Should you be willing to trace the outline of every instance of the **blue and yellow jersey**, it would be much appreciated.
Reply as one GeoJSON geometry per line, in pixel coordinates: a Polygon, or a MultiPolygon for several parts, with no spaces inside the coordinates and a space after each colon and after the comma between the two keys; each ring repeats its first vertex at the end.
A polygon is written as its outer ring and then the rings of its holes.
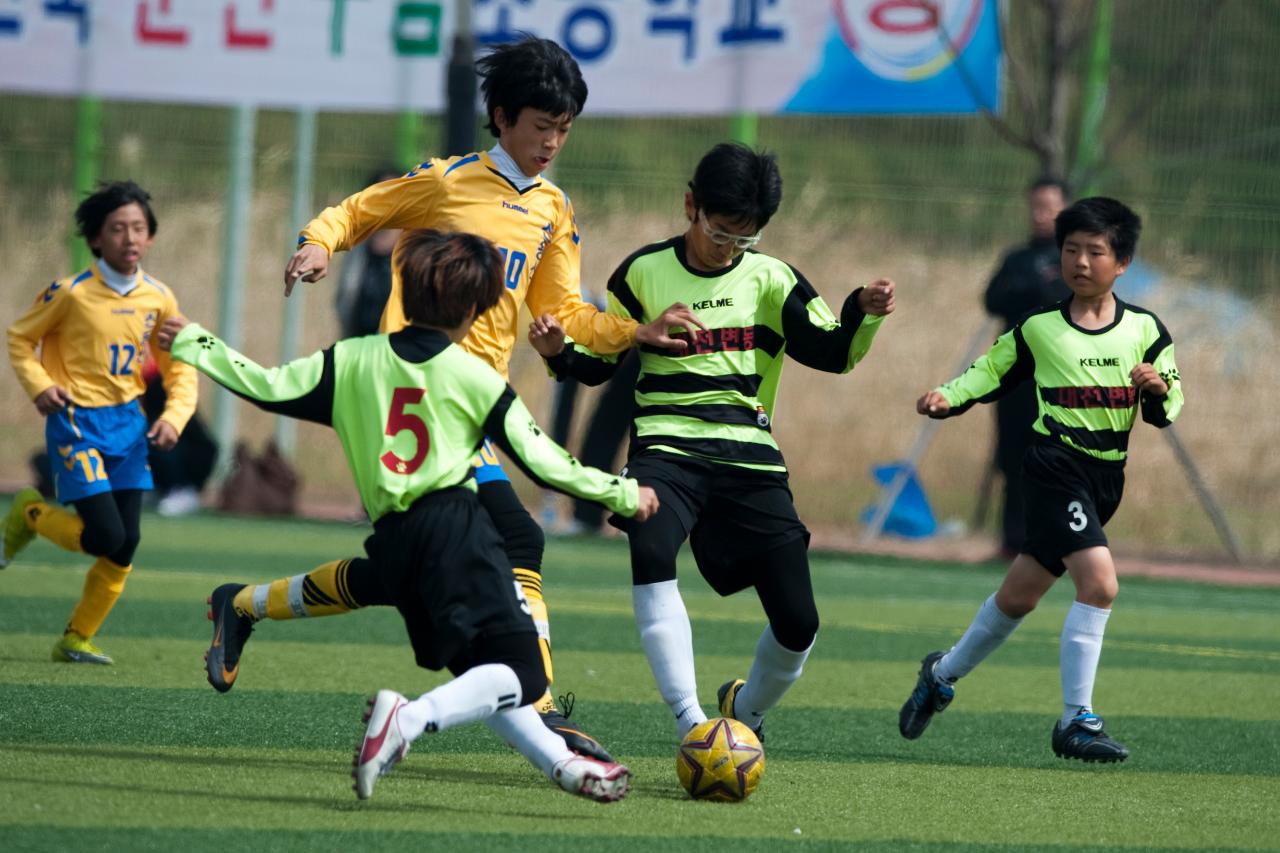
{"type": "MultiPolygon", "coordinates": [[[[500,302],[477,320],[461,346],[506,376],[518,330],[519,308],[526,301],[533,316],[549,313],[556,317],[574,339],[600,353],[615,353],[628,349],[634,342],[636,323],[630,319],[606,315],[582,300],[580,292],[580,237],[570,201],[564,192],[544,178],[521,192],[501,174],[486,152],[451,158],[429,160],[401,178],[378,183],[325,210],[304,228],[298,242],[319,245],[330,253],[349,249],[378,230],[391,228],[457,231],[481,235],[494,243],[505,258],[506,289],[500,302]]],[[[396,266],[393,260],[393,283],[380,328],[386,333],[406,327],[396,266]]]]}
{"type": "Polygon", "coordinates": [[[1040,411],[1032,430],[1049,440],[1096,459],[1121,463],[1126,459],[1129,436],[1139,412],[1145,421],[1161,428],[1173,422],[1182,409],[1184,398],[1171,336],[1154,313],[1116,299],[1115,318],[1108,326],[1096,330],[1078,327],[1070,318],[1070,298],[1057,305],[1036,310],[998,338],[995,344],[960,376],[937,389],[951,406],[948,416],[961,414],[975,403],[996,400],[1027,378],[1035,380],[1040,411]],[[1162,398],[1135,390],[1129,374],[1140,363],[1151,363],[1170,389],[1162,398]]]}
{"type": "Polygon", "coordinates": [[[33,305],[8,330],[8,345],[11,362],[22,386],[33,400],[55,384],[66,390],[76,406],[94,408],[120,405],[136,399],[143,391],[142,360],[156,357],[167,394],[167,405],[161,417],[181,433],[196,407],[198,374],[190,366],[171,361],[167,354],[150,349],[151,334],[166,319],[179,313],[176,299],[168,287],[139,269],[136,287],[123,296],[104,284],[94,265],[77,275],[53,282],[36,299],[33,305]]]}

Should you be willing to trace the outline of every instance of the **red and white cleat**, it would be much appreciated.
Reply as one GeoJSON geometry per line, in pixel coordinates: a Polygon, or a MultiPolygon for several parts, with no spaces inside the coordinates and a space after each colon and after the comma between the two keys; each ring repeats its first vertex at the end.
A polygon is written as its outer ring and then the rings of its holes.
{"type": "Polygon", "coordinates": [[[367,723],[366,731],[354,754],[352,776],[355,780],[354,789],[361,800],[370,798],[377,780],[388,773],[409,751],[409,741],[404,738],[398,725],[397,716],[399,709],[407,704],[406,698],[397,692],[389,690],[381,690],[369,700],[363,718],[367,723]]]}
{"type": "Polygon", "coordinates": [[[567,792],[599,802],[615,802],[625,797],[629,789],[632,774],[626,766],[610,762],[604,762],[585,756],[574,755],[557,763],[552,770],[553,779],[567,792]]]}

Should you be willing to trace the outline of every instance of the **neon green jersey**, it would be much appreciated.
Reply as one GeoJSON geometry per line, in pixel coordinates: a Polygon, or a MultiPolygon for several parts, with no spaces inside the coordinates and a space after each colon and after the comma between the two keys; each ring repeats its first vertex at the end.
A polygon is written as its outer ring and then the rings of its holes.
{"type": "Polygon", "coordinates": [[[332,347],[280,367],[264,369],[193,322],[173,340],[173,358],[192,365],[228,389],[267,410],[332,426],[339,437],[365,507],[374,522],[387,513],[403,511],[427,493],[457,486],[474,488],[472,459],[487,434],[534,481],[578,498],[596,501],[622,516],[634,516],[639,504],[637,482],[582,465],[544,434],[510,386],[487,364],[453,344],[438,330],[410,327],[396,333],[341,340],[332,347]]]}
{"type": "Polygon", "coordinates": [[[1144,420],[1160,428],[1169,425],[1179,415],[1184,399],[1171,336],[1154,313],[1116,299],[1115,320],[1098,331],[1080,328],[1070,320],[1070,300],[1033,312],[1005,334],[961,376],[937,388],[952,407],[948,416],[961,414],[976,402],[989,402],[1000,397],[1026,378],[1034,379],[1038,392],[1039,415],[1033,426],[1034,431],[1079,452],[1102,460],[1123,461],[1126,457],[1129,436],[1140,408],[1144,420]],[[1151,364],[1170,388],[1164,398],[1136,392],[1129,374],[1140,362],[1151,364]]]}
{"type": "MultiPolygon", "coordinates": [[[[864,315],[858,307],[857,290],[848,295],[838,319],[810,284],[793,266],[762,253],[748,250],[722,271],[702,272],[688,266],[683,235],[643,248],[627,258],[609,280],[609,311],[645,323],[656,318],[674,302],[687,304],[708,328],[687,340],[689,348],[681,354],[646,346],[640,348],[641,374],[636,385],[632,451],[646,448],[762,470],[786,471],[784,458],[770,432],[785,355],[815,369],[844,374],[865,356],[884,317],[864,315]]],[[[594,385],[612,371],[612,361],[575,344],[548,364],[554,372],[594,385]]]]}

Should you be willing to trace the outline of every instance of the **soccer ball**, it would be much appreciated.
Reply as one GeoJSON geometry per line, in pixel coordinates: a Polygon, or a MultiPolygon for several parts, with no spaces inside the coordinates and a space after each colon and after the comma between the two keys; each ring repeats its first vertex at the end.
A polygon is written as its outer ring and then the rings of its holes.
{"type": "Polygon", "coordinates": [[[762,745],[749,727],[739,721],[728,718],[714,718],[696,726],[683,738],[676,755],[677,775],[682,785],[693,799],[733,802],[745,800],[758,786],[764,770],[764,755],[762,745]]]}

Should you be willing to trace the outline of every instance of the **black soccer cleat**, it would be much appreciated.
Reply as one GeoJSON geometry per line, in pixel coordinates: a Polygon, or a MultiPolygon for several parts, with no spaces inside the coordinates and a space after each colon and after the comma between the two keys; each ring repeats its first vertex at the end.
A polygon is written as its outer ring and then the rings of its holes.
{"type": "Polygon", "coordinates": [[[1129,757],[1129,749],[1105,734],[1103,719],[1090,712],[1078,713],[1065,728],[1060,720],[1055,723],[1051,741],[1053,752],[1060,758],[1102,763],[1122,762],[1129,757]]]}
{"type": "Polygon", "coordinates": [[[915,688],[900,710],[899,726],[901,735],[907,739],[915,739],[921,736],[929,724],[934,714],[942,712],[954,699],[955,691],[953,684],[937,681],[934,677],[934,669],[945,653],[940,650],[930,653],[923,659],[915,688]]]}
{"type": "Polygon", "coordinates": [[[560,703],[565,706],[565,713],[561,713],[556,705],[552,703],[538,711],[544,725],[549,729],[562,737],[570,750],[578,754],[611,764],[615,761],[598,741],[570,723],[568,717],[572,712],[575,697],[572,692],[560,697],[560,703]]]}
{"type": "Polygon", "coordinates": [[[238,675],[238,665],[242,650],[253,630],[253,620],[238,613],[233,604],[235,596],[245,586],[240,584],[225,584],[216,588],[206,601],[211,606],[207,617],[214,622],[213,636],[211,645],[205,656],[207,679],[217,691],[225,693],[231,689],[238,675]]]}
{"type": "MultiPolygon", "coordinates": [[[[736,697],[746,682],[741,679],[732,679],[722,684],[717,691],[717,699],[719,712],[721,716],[745,722],[736,717],[735,706],[736,697]]],[[[759,725],[751,729],[762,745],[765,739],[763,733],[763,719],[759,725]]]]}

